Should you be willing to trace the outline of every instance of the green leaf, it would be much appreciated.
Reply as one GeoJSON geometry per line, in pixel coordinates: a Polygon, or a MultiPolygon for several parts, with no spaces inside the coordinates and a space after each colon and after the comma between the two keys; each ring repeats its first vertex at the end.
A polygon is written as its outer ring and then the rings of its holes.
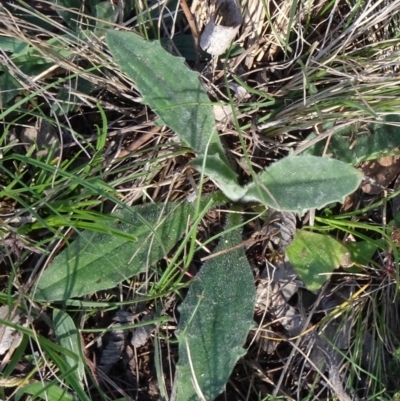
{"type": "Polygon", "coordinates": [[[49,385],[45,391],[44,388],[44,383],[40,382],[35,382],[29,384],[22,388],[18,390],[15,396],[15,401],[19,401],[24,394],[29,394],[44,400],[49,401],[75,401],[78,399],[64,389],[55,384],[49,385]]]}
{"type": "MultiPolygon", "coordinates": [[[[34,75],[39,74],[54,64],[53,60],[45,54],[44,56],[40,51],[35,48],[30,46],[23,54],[17,56],[13,59],[14,63],[20,67],[21,71],[30,76],[34,75]]],[[[53,56],[58,55],[62,57],[67,58],[71,55],[71,50],[65,48],[65,42],[57,38],[52,38],[46,41],[46,45],[48,46],[47,52],[53,54],[53,56]]]]}
{"type": "MultiPolygon", "coordinates": [[[[390,125],[391,123],[400,124],[400,115],[387,115],[382,123],[372,123],[364,127],[359,123],[350,125],[346,127],[339,129],[330,136],[328,147],[325,139],[320,141],[306,151],[309,154],[320,156],[326,152],[335,158],[354,165],[362,161],[376,159],[388,154],[400,146],[400,126],[390,125]]],[[[312,139],[311,135],[308,139],[312,139]]]]}
{"type": "Polygon", "coordinates": [[[79,21],[80,17],[79,11],[82,5],[80,0],[49,0],[54,5],[55,5],[54,9],[60,16],[68,25],[72,30],[77,31],[79,25],[79,21]],[[70,10],[74,10],[76,12],[68,11],[70,10]]]}
{"type": "MultiPolygon", "coordinates": [[[[211,401],[222,392],[227,381],[237,361],[245,352],[243,348],[248,332],[252,325],[255,297],[255,289],[253,276],[243,248],[238,248],[219,255],[205,263],[191,285],[188,293],[180,308],[181,315],[179,323],[179,360],[176,377],[177,383],[177,401],[182,401],[204,399],[211,401]],[[200,391],[203,396],[199,396],[200,391]]],[[[230,214],[226,233],[222,238],[216,252],[233,247],[241,242],[241,233],[239,229],[228,230],[241,223],[238,214],[230,214]]]]}
{"type": "Polygon", "coordinates": [[[17,96],[21,89],[21,85],[17,82],[13,76],[6,71],[0,74],[0,104],[3,108],[12,100],[17,96]]]}
{"type": "Polygon", "coordinates": [[[174,57],[164,50],[158,42],[150,42],[146,41],[134,33],[127,32],[107,31],[106,36],[106,42],[115,60],[123,71],[134,81],[142,95],[144,103],[148,105],[158,114],[163,124],[169,126],[178,136],[184,142],[199,154],[205,154],[209,145],[208,154],[219,154],[220,158],[228,164],[227,160],[215,128],[215,123],[212,106],[204,89],[199,79],[199,74],[189,70],[184,64],[182,58],[174,57]]]}
{"type": "Polygon", "coordinates": [[[311,291],[316,291],[329,279],[330,273],[341,265],[341,263],[345,258],[348,253],[348,249],[340,242],[327,235],[301,230],[297,230],[293,241],[286,251],[289,260],[295,269],[297,273],[306,286],[311,291]]]}
{"type": "Polygon", "coordinates": [[[29,48],[29,44],[19,39],[0,35],[0,49],[1,49],[6,52],[11,52],[13,56],[14,55],[19,54],[25,54],[29,48]]]}
{"type": "MultiPolygon", "coordinates": [[[[351,262],[356,263],[360,265],[369,265],[373,256],[378,248],[378,243],[370,241],[359,241],[355,242],[350,242],[345,245],[350,253],[351,258],[351,262]]],[[[384,240],[377,240],[382,242],[382,246],[384,246],[384,240]]]]}
{"type": "Polygon", "coordinates": [[[273,164],[262,172],[259,176],[259,183],[252,183],[247,186],[247,191],[243,199],[245,201],[258,201],[278,210],[291,211],[302,214],[308,209],[321,208],[332,202],[342,202],[347,195],[355,191],[361,182],[362,174],[351,166],[340,161],[325,157],[318,157],[307,155],[301,156],[289,156],[273,164]]]}
{"type": "Polygon", "coordinates": [[[349,252],[350,256],[350,266],[343,266],[346,268],[346,272],[351,273],[359,273],[363,270],[362,266],[370,264],[373,256],[379,248],[385,249],[385,240],[381,239],[373,241],[365,241],[349,242],[345,244],[349,252]]]}
{"type": "Polygon", "coordinates": [[[106,29],[110,28],[110,24],[114,24],[118,16],[118,7],[111,2],[103,2],[96,5],[95,10],[96,8],[96,16],[98,20],[96,22],[95,34],[99,37],[105,34],[106,29]]]}
{"type": "Polygon", "coordinates": [[[218,154],[208,155],[206,157],[200,156],[191,162],[191,165],[199,171],[210,177],[228,198],[233,201],[239,201],[245,194],[247,190],[238,184],[237,183],[238,175],[222,160],[218,154]]]}
{"type": "Polygon", "coordinates": [[[72,318],[68,314],[63,311],[58,309],[53,309],[53,318],[54,328],[58,344],[69,350],[75,354],[76,358],[74,359],[67,355],[64,355],[65,360],[70,367],[76,369],[75,372],[77,380],[81,382],[83,378],[85,367],[79,333],[72,318]]]}
{"type": "Polygon", "coordinates": [[[139,240],[135,242],[129,241],[126,237],[89,231],[85,231],[55,258],[39,279],[34,299],[48,301],[63,300],[88,294],[113,287],[122,281],[148,269],[152,265],[165,256],[181,237],[194,214],[195,206],[186,202],[182,204],[171,203],[167,204],[150,204],[122,210],[117,215],[119,222],[110,224],[111,228],[136,236],[139,240]]]}
{"type": "MultiPolygon", "coordinates": [[[[45,392],[48,392],[49,397],[44,399],[63,399],[59,397],[67,397],[66,400],[70,399],[70,395],[66,389],[62,389],[58,386],[64,378],[68,378],[68,383],[80,401],[90,401],[90,399],[82,389],[82,387],[73,374],[73,370],[67,364],[61,355],[67,355],[73,358],[76,356],[71,351],[60,346],[53,341],[46,338],[29,328],[18,324],[13,323],[8,320],[0,318],[0,324],[10,327],[19,332],[20,332],[29,337],[39,344],[47,360],[53,362],[57,373],[57,378],[50,382],[43,381],[38,383],[32,383],[32,387],[29,385],[20,389],[16,395],[14,400],[18,400],[23,394],[35,394],[35,397],[46,397],[45,392]],[[58,395],[58,398],[50,398],[50,394],[58,395]],[[55,393],[52,392],[55,385],[56,386],[55,393]]],[[[9,301],[8,296],[6,301],[9,301]]]]}

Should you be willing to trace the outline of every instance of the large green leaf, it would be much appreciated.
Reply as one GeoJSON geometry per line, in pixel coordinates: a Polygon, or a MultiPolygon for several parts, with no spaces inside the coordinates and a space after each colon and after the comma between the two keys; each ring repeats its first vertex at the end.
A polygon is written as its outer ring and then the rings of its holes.
{"type": "Polygon", "coordinates": [[[342,243],[327,235],[301,230],[297,230],[293,241],[286,251],[288,257],[299,276],[306,286],[311,291],[316,291],[329,279],[330,273],[341,265],[342,261],[345,260],[349,252],[347,248],[342,243]]]}
{"type": "MultiPolygon", "coordinates": [[[[177,383],[177,396],[176,401],[183,401],[203,399],[211,401],[222,392],[236,362],[245,352],[243,348],[248,332],[253,323],[253,316],[255,297],[255,289],[253,276],[243,248],[231,250],[206,262],[193,282],[185,299],[180,308],[181,315],[179,325],[179,360],[176,377],[177,383]]],[[[216,252],[233,247],[242,241],[240,230],[234,229],[223,236],[216,252]]],[[[240,216],[231,213],[226,229],[228,230],[240,223],[240,216]]]]}
{"type": "Polygon", "coordinates": [[[308,209],[321,208],[332,202],[343,202],[345,196],[355,191],[361,182],[362,174],[351,166],[343,162],[329,158],[305,155],[303,156],[289,156],[273,164],[262,172],[259,176],[259,182],[249,184],[243,201],[258,201],[278,210],[291,211],[302,214],[308,209]]]}
{"type": "Polygon", "coordinates": [[[85,231],[55,258],[51,264],[43,273],[38,282],[35,295],[36,300],[65,300],[72,297],[77,297],[113,287],[122,281],[144,271],[150,266],[166,255],[169,250],[177,243],[194,214],[195,205],[186,202],[181,204],[172,203],[166,204],[150,204],[122,210],[117,216],[119,221],[111,224],[111,228],[119,230],[137,237],[139,241],[133,242],[123,236],[85,231]]]}
{"type": "Polygon", "coordinates": [[[74,353],[77,357],[74,359],[67,355],[64,355],[65,360],[70,367],[76,369],[74,373],[76,377],[76,383],[82,383],[85,366],[82,350],[82,346],[80,340],[80,336],[73,320],[66,312],[55,308],[53,311],[54,330],[56,335],[57,341],[60,345],[74,353]]]}
{"type": "MultiPolygon", "coordinates": [[[[359,122],[336,130],[329,138],[329,143],[325,140],[320,141],[306,151],[308,154],[319,155],[326,153],[331,155],[335,158],[351,164],[356,164],[362,161],[374,159],[378,158],[400,147],[400,128],[398,125],[400,122],[400,115],[387,115],[382,123],[370,123],[367,127],[363,127],[359,122]]],[[[308,138],[313,140],[314,135],[308,138]]]]}
{"type": "Polygon", "coordinates": [[[107,31],[106,36],[106,42],[115,60],[123,71],[134,81],[142,95],[144,103],[148,105],[158,114],[162,123],[170,127],[178,136],[184,142],[199,154],[205,154],[209,143],[208,154],[218,153],[221,159],[228,163],[215,128],[215,121],[212,106],[208,97],[199,80],[199,74],[189,70],[184,64],[182,58],[172,56],[157,42],[150,42],[146,41],[134,33],[115,31],[107,31]]]}

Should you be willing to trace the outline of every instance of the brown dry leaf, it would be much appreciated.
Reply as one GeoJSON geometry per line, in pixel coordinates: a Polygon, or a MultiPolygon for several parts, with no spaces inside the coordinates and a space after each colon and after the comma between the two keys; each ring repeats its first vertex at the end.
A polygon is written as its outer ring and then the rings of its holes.
{"type": "MultiPolygon", "coordinates": [[[[0,372],[3,370],[6,364],[11,357],[15,350],[21,342],[24,334],[20,331],[6,325],[0,324],[0,355],[7,353],[2,359],[0,366],[0,372]]],[[[3,305],[5,306],[0,307],[0,318],[11,323],[20,325],[24,327],[27,327],[31,319],[28,318],[26,314],[21,312],[14,308],[14,310],[7,305],[3,305]]]]}
{"type": "MultiPolygon", "coordinates": [[[[260,282],[257,288],[257,295],[256,308],[263,310],[267,310],[285,329],[290,338],[300,334],[304,321],[303,316],[293,307],[287,303],[302,285],[289,262],[285,262],[275,267],[269,264],[262,274],[260,282]]],[[[277,344],[275,341],[269,340],[264,343],[263,348],[269,353],[273,352],[277,344]]]]}
{"type": "MultiPolygon", "coordinates": [[[[147,342],[150,337],[151,333],[155,330],[157,326],[153,323],[154,324],[150,324],[140,327],[136,328],[134,332],[133,333],[131,340],[131,345],[136,348],[138,348],[142,346],[147,342]]],[[[147,315],[145,315],[141,321],[141,323],[155,319],[155,315],[154,311],[150,311],[147,315]]]]}
{"type": "Polygon", "coordinates": [[[51,148],[55,144],[57,147],[59,144],[59,138],[56,131],[55,127],[48,122],[44,120],[39,118],[36,122],[26,125],[22,130],[19,136],[21,142],[25,145],[27,150],[33,145],[37,146],[37,150],[47,150],[51,148]]]}
{"type": "Polygon", "coordinates": [[[362,163],[360,168],[364,175],[374,181],[372,182],[366,183],[362,185],[362,189],[365,193],[370,194],[379,194],[399,175],[400,171],[400,155],[394,156],[385,156],[375,160],[362,163]]]}
{"type": "Polygon", "coordinates": [[[220,123],[228,123],[232,121],[233,120],[233,116],[232,107],[229,105],[214,105],[213,108],[214,116],[216,121],[220,123]]]}
{"type": "Polygon", "coordinates": [[[354,192],[346,197],[341,207],[340,212],[341,213],[347,213],[355,209],[356,208],[359,201],[360,196],[359,192],[354,192]]]}
{"type": "MultiPolygon", "coordinates": [[[[329,320],[325,326],[320,330],[313,333],[315,342],[310,353],[310,361],[321,370],[328,370],[330,380],[329,385],[339,401],[350,401],[353,399],[346,392],[344,388],[344,378],[340,374],[344,359],[341,353],[350,347],[351,340],[352,324],[355,320],[355,309],[351,308],[348,314],[343,314],[334,319],[329,320]]],[[[341,304],[350,298],[352,294],[356,291],[357,287],[353,285],[349,285],[323,298],[321,304],[323,311],[332,311],[338,308],[339,310],[341,304]]],[[[359,400],[356,396],[354,399],[359,400]]]]}

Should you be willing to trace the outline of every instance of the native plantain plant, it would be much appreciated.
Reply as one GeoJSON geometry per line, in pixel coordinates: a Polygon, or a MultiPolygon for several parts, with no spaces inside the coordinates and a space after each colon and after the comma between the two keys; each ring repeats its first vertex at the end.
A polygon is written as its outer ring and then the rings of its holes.
{"type": "MultiPolygon", "coordinates": [[[[189,234],[193,233],[198,222],[211,208],[233,201],[233,208],[238,211],[248,202],[257,202],[270,208],[302,214],[308,209],[321,208],[332,202],[340,202],[360,185],[361,173],[347,163],[333,159],[311,155],[290,156],[273,164],[258,175],[253,174],[253,181],[245,186],[238,185],[238,176],[230,164],[216,130],[212,106],[197,74],[186,67],[181,59],[170,55],[156,42],[150,43],[133,33],[107,31],[106,42],[115,61],[134,83],[142,94],[143,102],[154,110],[159,117],[159,123],[170,127],[184,144],[196,154],[191,166],[213,180],[221,192],[199,198],[197,204],[187,203],[152,204],[121,208],[115,216],[117,220],[109,225],[109,234],[84,231],[63,251],[56,257],[39,279],[34,296],[37,301],[63,301],[113,287],[122,281],[146,270],[166,255],[178,242],[187,228],[191,227],[189,234]],[[116,230],[126,232],[125,236],[115,235],[116,230]]],[[[177,366],[175,399],[182,401],[197,399],[211,400],[221,393],[238,358],[244,354],[243,344],[251,327],[255,296],[253,277],[243,249],[235,247],[241,240],[241,222],[238,214],[233,214],[226,221],[226,235],[222,236],[217,252],[232,249],[205,263],[197,277],[190,286],[188,294],[180,308],[181,315],[177,335],[179,343],[179,362],[177,366]]],[[[299,233],[300,245],[288,251],[300,259],[304,246],[313,251],[317,246],[318,238],[299,233]]],[[[325,239],[326,250],[335,249],[334,263],[323,260],[327,269],[335,268],[345,249],[325,239]]],[[[323,282],[310,282],[311,289],[316,290],[323,282]]],[[[309,270],[316,264],[310,263],[304,269],[309,270]]]]}

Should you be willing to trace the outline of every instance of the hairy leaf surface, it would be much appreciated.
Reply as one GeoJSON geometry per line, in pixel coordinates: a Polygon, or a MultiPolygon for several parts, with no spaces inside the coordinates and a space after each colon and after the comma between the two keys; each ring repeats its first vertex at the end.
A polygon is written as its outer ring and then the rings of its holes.
{"type": "Polygon", "coordinates": [[[158,114],[162,123],[170,127],[178,136],[182,140],[196,152],[200,154],[205,154],[209,143],[208,154],[218,153],[222,159],[226,161],[226,157],[216,131],[213,110],[209,99],[199,80],[199,74],[192,71],[184,65],[182,58],[173,56],[163,49],[159,43],[146,41],[134,33],[114,31],[107,31],[106,36],[106,42],[115,60],[123,71],[134,81],[142,95],[144,103],[148,105],[158,114]]]}
{"type": "Polygon", "coordinates": [[[259,201],[275,209],[295,212],[302,214],[308,209],[321,208],[332,202],[342,202],[347,195],[355,191],[361,182],[362,174],[351,166],[343,162],[329,158],[306,155],[302,156],[289,156],[273,164],[262,172],[259,176],[259,182],[248,185],[243,201],[259,201]]]}
{"type": "MultiPolygon", "coordinates": [[[[255,289],[253,276],[243,248],[230,250],[206,262],[193,282],[185,299],[180,308],[181,315],[179,325],[179,362],[177,368],[177,401],[183,401],[203,399],[210,401],[223,391],[225,385],[237,361],[246,352],[243,348],[248,332],[253,323],[253,316],[255,297],[255,289]],[[199,397],[199,390],[204,397],[199,397]]],[[[235,229],[223,236],[216,252],[233,247],[241,242],[241,230],[235,229]]],[[[240,224],[240,216],[231,213],[226,230],[240,224]]]]}
{"type": "Polygon", "coordinates": [[[40,277],[34,297],[38,300],[65,300],[72,297],[77,297],[113,287],[122,281],[144,271],[150,266],[166,255],[181,237],[194,213],[195,205],[188,203],[177,204],[172,202],[168,204],[150,204],[122,210],[117,216],[120,221],[110,224],[111,228],[136,236],[138,240],[134,242],[123,236],[85,231],[80,234],[73,242],[56,257],[40,277]]]}

